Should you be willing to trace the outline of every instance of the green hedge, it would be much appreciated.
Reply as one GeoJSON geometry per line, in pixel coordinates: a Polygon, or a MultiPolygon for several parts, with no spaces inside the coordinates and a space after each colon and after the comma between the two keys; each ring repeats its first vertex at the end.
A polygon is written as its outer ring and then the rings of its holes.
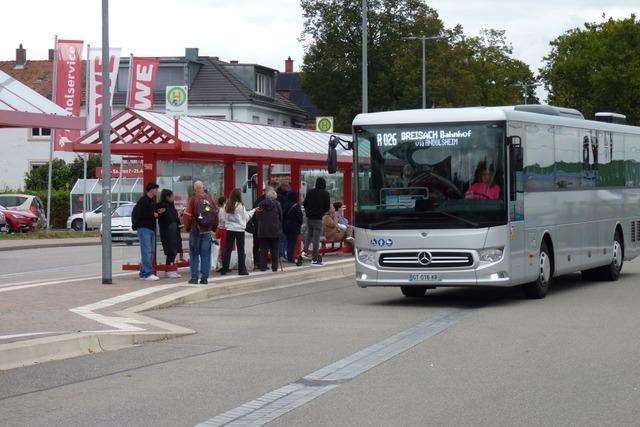
{"type": "MultiPolygon", "coordinates": [[[[52,205],[51,216],[51,228],[66,228],[66,221],[69,215],[69,209],[70,192],[66,190],[54,190],[51,194],[51,201],[52,205]]],[[[47,190],[41,190],[36,191],[28,190],[19,190],[11,191],[2,191],[2,193],[25,194],[38,196],[43,203],[45,210],[46,215],[47,195],[47,190]]]]}

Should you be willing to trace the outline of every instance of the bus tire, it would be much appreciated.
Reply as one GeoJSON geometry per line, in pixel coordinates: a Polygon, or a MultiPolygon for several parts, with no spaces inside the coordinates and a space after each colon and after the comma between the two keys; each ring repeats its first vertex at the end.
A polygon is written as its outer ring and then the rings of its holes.
{"type": "Polygon", "coordinates": [[[553,260],[550,254],[550,252],[545,241],[543,241],[540,248],[538,260],[539,273],[537,279],[533,282],[525,284],[523,287],[524,292],[527,297],[531,299],[541,299],[545,297],[547,293],[553,277],[553,260]]]}
{"type": "Polygon", "coordinates": [[[401,286],[400,288],[402,293],[405,297],[414,298],[420,298],[425,296],[427,290],[427,286],[401,286]]]}
{"type": "Polygon", "coordinates": [[[619,232],[617,230],[614,235],[612,252],[613,258],[611,263],[598,269],[599,277],[601,280],[610,281],[618,281],[624,261],[624,248],[622,238],[619,232]]]}

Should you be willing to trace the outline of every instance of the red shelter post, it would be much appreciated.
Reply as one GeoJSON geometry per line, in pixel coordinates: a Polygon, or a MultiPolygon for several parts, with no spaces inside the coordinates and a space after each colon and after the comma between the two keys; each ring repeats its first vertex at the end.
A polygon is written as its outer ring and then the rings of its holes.
{"type": "Polygon", "coordinates": [[[143,155],[143,189],[150,182],[156,182],[157,178],[157,154],[149,151],[145,151],[143,155]]]}
{"type": "Polygon", "coordinates": [[[344,200],[343,202],[346,208],[345,215],[349,223],[353,224],[353,168],[349,167],[345,167],[344,171],[343,180],[343,190],[344,200]]]}
{"type": "Polygon", "coordinates": [[[301,188],[301,164],[296,162],[291,164],[291,186],[293,191],[300,192],[301,188]]]}
{"type": "Polygon", "coordinates": [[[264,182],[263,173],[264,163],[258,160],[257,165],[257,193],[256,197],[260,197],[262,195],[264,186],[264,182]]]}

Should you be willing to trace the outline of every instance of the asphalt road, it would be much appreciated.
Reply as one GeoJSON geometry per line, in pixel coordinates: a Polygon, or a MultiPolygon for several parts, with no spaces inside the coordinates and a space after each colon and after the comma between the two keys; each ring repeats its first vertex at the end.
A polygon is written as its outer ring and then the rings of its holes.
{"type": "Polygon", "coordinates": [[[409,426],[439,425],[456,426],[638,426],[640,418],[640,262],[626,265],[620,282],[581,282],[577,276],[558,279],[546,300],[525,300],[516,289],[438,289],[415,301],[402,297],[397,289],[357,289],[352,279],[303,285],[154,312],[152,316],[198,330],[198,335],[0,373],[0,413],[2,426],[193,426],[234,410],[237,425],[257,425],[278,415],[271,426],[409,426]]]}

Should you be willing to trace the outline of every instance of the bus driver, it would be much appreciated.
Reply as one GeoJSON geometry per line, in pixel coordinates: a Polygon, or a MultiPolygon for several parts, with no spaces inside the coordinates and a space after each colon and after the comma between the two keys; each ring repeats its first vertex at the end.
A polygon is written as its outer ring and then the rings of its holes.
{"type": "Polygon", "coordinates": [[[495,175],[487,166],[485,161],[481,161],[476,169],[475,176],[475,183],[471,185],[465,195],[465,199],[473,199],[477,200],[481,199],[492,200],[498,200],[501,192],[501,187],[493,182],[495,175]]]}

